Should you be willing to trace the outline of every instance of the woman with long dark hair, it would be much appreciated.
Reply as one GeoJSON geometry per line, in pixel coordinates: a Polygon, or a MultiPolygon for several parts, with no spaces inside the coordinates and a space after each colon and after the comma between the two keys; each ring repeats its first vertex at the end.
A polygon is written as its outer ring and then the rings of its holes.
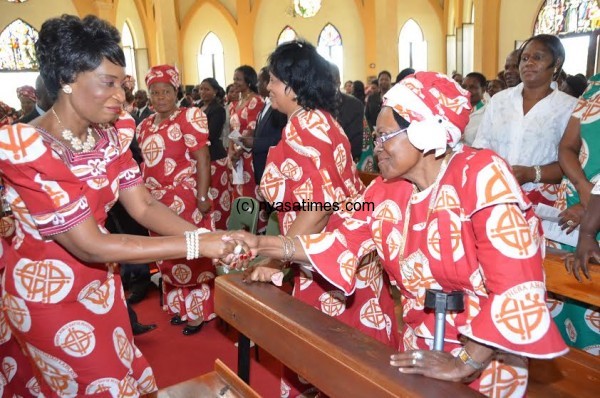
{"type": "MultiPolygon", "coordinates": [[[[313,45],[302,40],[279,45],[269,58],[270,81],[268,87],[273,108],[287,115],[288,121],[282,133],[281,141],[269,151],[266,167],[261,182],[261,190],[266,200],[275,206],[278,212],[280,232],[288,237],[331,230],[342,222],[341,213],[334,213],[334,208],[354,199],[365,190],[353,162],[348,137],[332,115],[336,112],[338,89],[335,85],[329,62],[319,55],[313,45]],[[312,207],[302,208],[293,205],[302,203],[312,207]]],[[[385,279],[374,252],[367,250],[358,276],[363,282],[350,299],[309,266],[299,266],[295,271],[293,296],[325,313],[342,321],[387,344],[395,345],[395,334],[390,331],[394,322],[393,305],[385,279]],[[382,315],[374,317],[368,315],[373,312],[382,315]]],[[[310,388],[291,372],[286,371],[282,380],[281,391],[294,396],[298,393],[308,393],[310,388]]],[[[261,265],[281,269],[285,264],[277,259],[261,265]]],[[[342,257],[330,259],[334,263],[346,261],[342,257]]]]}
{"type": "Polygon", "coordinates": [[[222,136],[223,129],[226,122],[226,113],[223,103],[225,92],[215,78],[206,78],[201,83],[199,93],[201,98],[200,109],[206,114],[208,125],[210,147],[209,147],[211,166],[211,178],[210,197],[212,201],[212,214],[215,224],[215,228],[223,230],[227,229],[227,219],[229,218],[231,203],[231,184],[229,170],[227,166],[227,151],[223,145],[222,136]]]}

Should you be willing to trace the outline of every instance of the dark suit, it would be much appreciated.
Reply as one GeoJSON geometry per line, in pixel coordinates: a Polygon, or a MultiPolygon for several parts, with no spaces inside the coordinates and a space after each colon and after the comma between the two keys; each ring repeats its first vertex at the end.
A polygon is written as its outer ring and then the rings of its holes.
{"type": "Polygon", "coordinates": [[[277,145],[281,138],[282,131],[287,122],[287,116],[271,107],[269,107],[264,113],[260,115],[255,129],[254,142],[252,149],[255,182],[259,183],[261,179],[265,169],[268,152],[270,147],[277,145]]]}
{"type": "Polygon", "coordinates": [[[362,153],[363,137],[364,125],[363,127],[364,109],[364,105],[361,101],[354,97],[341,92],[341,102],[338,109],[338,113],[337,122],[341,125],[351,144],[351,151],[353,159],[358,160],[362,153]]]}
{"type": "Polygon", "coordinates": [[[223,142],[221,138],[226,118],[226,113],[224,107],[217,102],[213,101],[203,112],[206,114],[209,132],[209,140],[210,144],[209,149],[211,161],[219,160],[227,156],[227,152],[223,145],[223,142]]]}
{"type": "Polygon", "coordinates": [[[140,124],[143,120],[149,116],[154,113],[148,106],[146,106],[141,114],[139,114],[139,110],[137,109],[136,109],[132,112],[132,116],[135,120],[136,126],[140,124]]]}
{"type": "Polygon", "coordinates": [[[41,115],[39,113],[36,106],[29,114],[25,115],[21,118],[14,122],[13,124],[18,123],[28,123],[41,115]]]}

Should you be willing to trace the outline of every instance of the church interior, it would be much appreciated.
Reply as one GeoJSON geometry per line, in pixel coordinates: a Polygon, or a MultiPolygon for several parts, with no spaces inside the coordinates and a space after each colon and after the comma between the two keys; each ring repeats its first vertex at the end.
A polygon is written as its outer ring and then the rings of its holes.
{"type": "MultiPolygon", "coordinates": [[[[41,106],[39,88],[40,66],[34,48],[44,22],[67,13],[82,18],[92,14],[118,29],[125,61],[125,110],[136,122],[126,131],[136,132],[142,175],[151,170],[149,136],[160,124],[158,118],[172,122],[179,111],[160,111],[167,88],[160,93],[157,84],[178,85],[177,107],[188,108],[186,115],[189,125],[209,114],[202,92],[208,80],[226,94],[222,112],[233,132],[238,105],[256,98],[262,106],[254,116],[256,123],[250,130],[252,135],[269,107],[281,99],[269,93],[277,83],[287,83],[274,74],[274,51],[300,39],[314,45],[316,52],[339,71],[336,89],[354,98],[357,89],[362,108],[358,109],[358,154],[348,133],[353,152],[346,154],[362,189],[380,183],[387,169],[383,161],[378,169],[377,155],[394,134],[411,131],[390,116],[396,131],[380,130],[386,92],[393,93],[407,75],[418,79],[442,79],[458,83],[455,89],[472,100],[464,105],[469,114],[461,128],[458,147],[490,148],[506,159],[493,164],[512,170],[517,191],[521,185],[526,202],[554,209],[554,242],[540,220],[539,230],[546,234],[547,248],[540,231],[530,239],[540,246],[535,255],[524,255],[522,249],[514,258],[528,259],[538,256],[541,276],[537,275],[527,282],[541,291],[531,288],[532,301],[545,307],[514,322],[507,320],[509,332],[519,341],[510,344],[489,343],[495,351],[484,361],[475,360],[479,347],[468,354],[462,344],[466,342],[450,340],[457,348],[451,354],[479,372],[472,378],[455,378],[452,382],[421,372],[417,376],[389,364],[398,350],[389,347],[395,345],[416,352],[413,360],[423,359],[421,352],[428,346],[433,353],[433,336],[423,320],[414,333],[395,336],[399,340],[386,344],[361,332],[366,323],[378,323],[377,332],[405,330],[404,317],[417,307],[430,314],[434,307],[426,307],[425,288],[412,296],[383,271],[371,271],[384,279],[378,289],[390,294],[395,316],[386,318],[380,308],[369,312],[364,305],[359,326],[329,316],[338,310],[331,303],[347,300],[350,294],[341,289],[320,295],[321,308],[292,298],[311,283],[317,267],[294,277],[284,271],[303,246],[308,251],[310,237],[302,247],[284,234],[294,221],[276,214],[262,218],[264,200],[252,197],[271,175],[273,151],[257,176],[255,162],[252,193],[235,189],[235,169],[250,158],[242,151],[231,162],[232,152],[239,151],[238,145],[253,153],[230,134],[217,138],[222,141],[222,155],[218,159],[204,150],[211,180],[205,194],[215,203],[219,195],[219,210],[237,211],[239,225],[224,213],[215,219],[211,229],[243,230],[280,237],[269,242],[282,242],[284,273],[268,280],[269,284],[242,282],[242,273],[232,272],[224,263],[212,267],[214,280],[202,293],[183,283],[177,292],[187,307],[191,300],[209,300],[215,309],[196,324],[175,310],[175,291],[164,287],[172,282],[161,267],[162,262],[147,261],[141,294],[135,272],[125,278],[120,263],[135,343],[132,343],[136,359],[144,356],[150,365],[128,385],[107,378],[90,383],[87,390],[113,397],[368,397],[422,396],[596,397],[600,381],[600,266],[591,259],[600,249],[590,248],[582,282],[563,257],[578,252],[578,240],[561,230],[590,231],[591,242],[600,243],[595,200],[600,197],[600,123],[596,123],[600,87],[600,7],[597,0],[0,0],[0,134],[17,134],[17,126],[31,110],[42,117],[49,109],[41,106]],[[529,88],[527,71],[518,66],[529,62],[524,57],[539,35],[555,38],[544,41],[546,48],[562,48],[562,56],[552,52],[554,69],[544,89],[529,88]],[[557,324],[554,352],[538,350],[548,335],[533,337],[520,329],[533,331],[538,323],[553,331],[557,324]],[[226,99],[231,85],[238,87],[237,79],[247,79],[249,68],[259,91],[246,87],[233,94],[233,99],[226,99]],[[541,133],[539,140],[519,141],[511,131],[537,134],[535,127],[553,132],[541,133]],[[215,172],[225,174],[229,191],[222,196],[221,187],[215,185],[215,172]],[[260,94],[261,68],[267,67],[266,95],[260,94]],[[289,372],[301,381],[302,388],[288,382],[289,372]],[[527,146],[518,161],[515,146],[527,146]],[[481,133],[484,126],[497,135],[491,138],[481,133]],[[418,304],[406,304],[402,296],[407,294],[418,304]],[[516,103],[518,116],[506,116],[516,103]],[[177,75],[177,79],[164,79],[160,73],[177,75]],[[253,221],[247,221],[245,212],[256,213],[253,221]],[[578,213],[572,216],[567,209],[575,205],[578,213]],[[247,211],[242,202],[246,198],[252,211],[247,211]],[[417,343],[424,335],[431,342],[417,343]],[[498,364],[494,372],[488,370],[492,363],[498,364]],[[378,103],[370,110],[370,98],[378,103]],[[156,114],[141,111],[153,107],[156,114]],[[138,93],[146,99],[138,104],[138,93]],[[576,163],[577,173],[568,171],[576,163]],[[30,108],[26,112],[24,104],[28,99],[30,108]],[[517,74],[513,84],[509,75],[517,74]],[[419,72],[437,72],[426,76],[419,72]]],[[[16,321],[26,301],[8,288],[3,297],[6,313],[0,312],[0,396],[44,396],[52,387],[59,391],[70,379],[65,374],[74,374],[69,364],[48,354],[28,357],[40,371],[20,382],[15,369],[22,365],[16,343],[9,348],[7,343],[28,331],[16,321]]],[[[0,201],[5,218],[0,217],[1,255],[5,255],[6,263],[0,257],[0,276],[10,279],[11,258],[21,258],[19,242],[28,240],[28,219],[20,226],[19,213],[23,207],[18,186],[8,171],[0,170],[0,201]]],[[[509,305],[524,311],[517,291],[527,284],[510,285],[513,301],[507,304],[491,298],[495,293],[492,288],[484,293],[487,278],[475,281],[474,271],[465,296],[484,296],[491,303],[468,301],[466,314],[490,311],[490,324],[503,316],[509,305]]],[[[335,260],[350,276],[343,276],[341,284],[361,275],[354,268],[378,263],[377,253],[391,254],[394,248],[402,255],[405,243],[392,240],[401,235],[406,236],[408,230],[394,229],[382,246],[375,236],[371,256],[352,258],[353,263],[341,254],[335,260]]],[[[409,276],[402,269],[396,279],[408,285],[428,269],[427,289],[441,285],[434,278],[438,275],[416,260],[409,276]]],[[[283,135],[270,146],[281,145],[289,132],[289,121],[299,115],[279,108],[285,117],[278,129],[283,135]]],[[[15,143],[0,136],[0,164],[20,163],[7,155],[15,143]]],[[[199,236],[185,232],[188,256],[202,252],[202,243],[189,243],[199,236]]],[[[201,193],[192,198],[195,218],[205,214],[201,202],[207,201],[201,193]]],[[[469,342],[488,343],[487,337],[476,336],[470,325],[463,326],[469,342]]],[[[119,215],[108,216],[107,229],[122,234],[119,215]]],[[[185,200],[165,204],[183,218],[185,200]]],[[[456,198],[466,197],[468,168],[465,171],[456,198]]],[[[162,165],[159,174],[170,175],[179,161],[162,165]]],[[[202,160],[186,152],[184,161],[191,161],[195,173],[202,160]]],[[[495,245],[499,257],[512,249],[511,242],[495,245]]],[[[426,238],[431,251],[432,239],[444,240],[442,228],[426,238]]],[[[449,161],[438,159],[442,170],[435,181],[433,195],[449,161]]],[[[459,221],[470,225],[472,214],[461,209],[459,221]]],[[[458,106],[440,100],[440,106],[450,115],[458,106]]],[[[446,324],[452,329],[463,321],[448,314],[446,324]]],[[[528,207],[523,223],[538,226],[528,207]]],[[[192,183],[194,192],[207,184],[200,176],[192,183]]],[[[58,340],[66,333],[62,328],[56,334],[55,347],[67,344],[58,340]]],[[[70,94],[63,85],[57,94],[57,102],[70,94]]],[[[294,181],[305,165],[299,161],[294,166],[294,181]]],[[[461,231],[448,230],[449,246],[461,231]]],[[[276,171],[287,178],[286,159],[276,171]]],[[[429,191],[415,186],[411,193],[416,197],[429,191]]],[[[321,228],[304,230],[305,236],[323,231],[327,222],[321,228]]],[[[347,290],[360,291],[361,280],[353,282],[347,290]]],[[[342,169],[334,157],[327,169],[342,169]]],[[[496,186],[485,194],[503,196],[496,186]]],[[[319,251],[306,255],[314,265],[319,251]]],[[[73,148],[87,143],[69,138],[73,148]]],[[[239,242],[235,247],[235,256],[244,253],[239,242]]],[[[443,262],[442,242],[436,260],[443,262]]],[[[333,183],[331,180],[318,180],[326,188],[333,183]]],[[[14,260],[16,280],[20,261],[14,260]]],[[[410,214],[410,205],[398,220],[410,214]]],[[[84,396],[82,392],[57,396],[84,396]]],[[[116,334],[113,334],[115,349],[119,351],[116,334]]],[[[328,275],[320,277],[337,286],[328,275]]],[[[146,178],[146,188],[156,189],[146,178]]],[[[151,192],[156,200],[164,193],[151,192]]],[[[472,196],[482,194],[478,185],[472,196]]],[[[244,174],[240,187],[249,182],[244,174]]],[[[317,227],[320,221],[306,218],[317,227]]],[[[455,288],[459,284],[445,275],[455,288]]],[[[342,188],[352,190],[347,180],[342,188]]],[[[478,253],[468,259],[477,262],[478,253]]],[[[55,119],[63,126],[53,107],[55,119]]],[[[171,279],[179,278],[174,270],[171,279]]]]}

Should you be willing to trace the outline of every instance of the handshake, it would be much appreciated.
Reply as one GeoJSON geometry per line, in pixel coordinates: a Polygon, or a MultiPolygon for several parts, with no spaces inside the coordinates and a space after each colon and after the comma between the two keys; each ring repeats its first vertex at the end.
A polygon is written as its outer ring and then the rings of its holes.
{"type": "Polygon", "coordinates": [[[200,245],[202,256],[213,258],[214,266],[223,267],[224,273],[235,271],[243,272],[244,281],[249,282],[255,281],[268,282],[281,286],[283,278],[282,268],[285,263],[277,259],[267,258],[251,263],[260,252],[260,248],[268,249],[269,254],[277,258],[278,248],[282,248],[280,240],[288,239],[289,244],[293,245],[292,239],[273,236],[258,236],[242,230],[238,231],[227,231],[211,232],[200,235],[200,245]]]}

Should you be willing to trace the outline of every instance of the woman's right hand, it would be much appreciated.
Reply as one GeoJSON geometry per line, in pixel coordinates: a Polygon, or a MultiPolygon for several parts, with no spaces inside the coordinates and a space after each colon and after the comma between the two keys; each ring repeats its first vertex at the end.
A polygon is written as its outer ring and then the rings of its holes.
{"type": "Polygon", "coordinates": [[[203,257],[216,258],[239,258],[241,253],[249,255],[251,251],[248,245],[242,240],[232,238],[229,231],[223,231],[219,232],[209,232],[199,235],[200,252],[203,257]]]}
{"type": "Polygon", "coordinates": [[[575,278],[580,282],[582,282],[580,272],[582,271],[588,280],[592,280],[588,269],[588,263],[592,257],[596,262],[600,263],[600,247],[595,236],[584,233],[580,233],[577,247],[575,252],[566,256],[564,260],[566,269],[568,273],[572,273],[575,278]]]}
{"type": "Polygon", "coordinates": [[[256,264],[256,265],[245,270],[243,274],[243,280],[248,283],[255,282],[272,282],[280,286],[283,275],[282,270],[284,263],[280,260],[265,258],[256,264]]]}

